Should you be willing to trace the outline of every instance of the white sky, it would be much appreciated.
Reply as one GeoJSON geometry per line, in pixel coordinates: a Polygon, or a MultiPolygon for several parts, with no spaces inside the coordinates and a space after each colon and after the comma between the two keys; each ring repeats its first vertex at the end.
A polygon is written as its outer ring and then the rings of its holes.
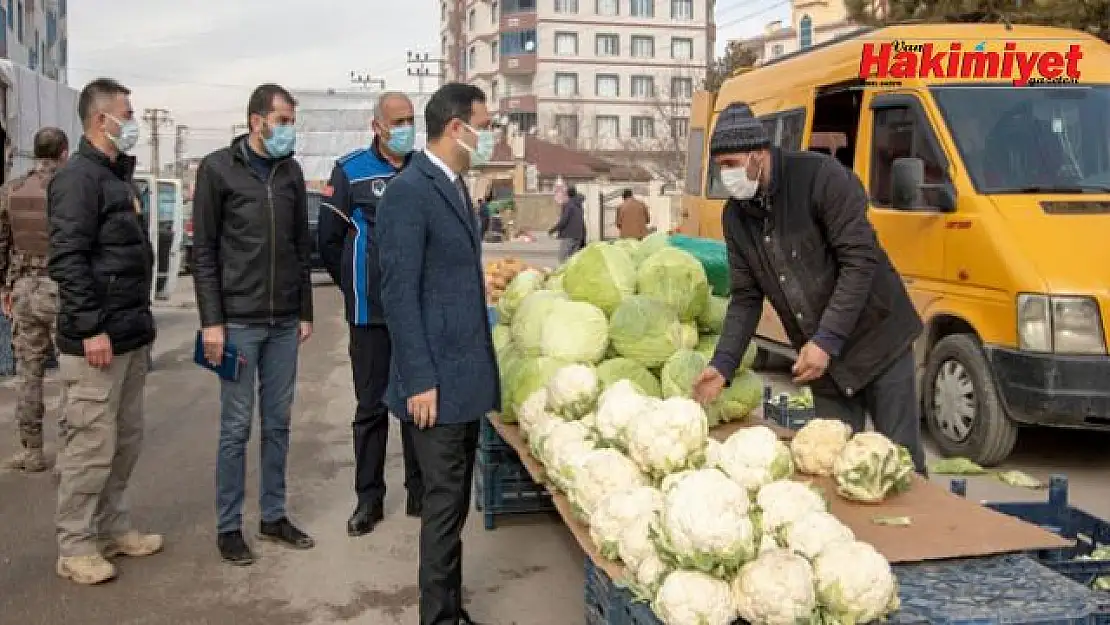
{"type": "MultiPolygon", "coordinates": [[[[68,3],[69,83],[79,89],[86,81],[102,75],[116,78],[132,89],[135,109],[155,107],[171,110],[175,122],[191,127],[185,154],[198,156],[224,145],[230,137],[232,124],[245,122],[246,101],[252,88],[262,82],[275,81],[289,88],[350,88],[351,70],[385,79],[389,89],[416,89],[415,80],[407,76],[406,51],[438,53],[439,0],[192,0],[188,2],[165,0],[82,0],[68,3]]],[[[789,14],[788,0],[717,0],[718,47],[729,39],[757,34],[765,23],[789,14]]],[[[172,158],[172,128],[163,129],[163,161],[172,158]]],[[[147,160],[149,149],[136,149],[141,160],[147,160]]]]}

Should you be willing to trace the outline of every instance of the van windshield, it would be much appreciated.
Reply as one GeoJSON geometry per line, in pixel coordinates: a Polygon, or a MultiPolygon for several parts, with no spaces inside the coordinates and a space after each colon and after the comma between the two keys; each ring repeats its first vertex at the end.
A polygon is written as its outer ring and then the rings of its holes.
{"type": "Polygon", "coordinates": [[[976,188],[984,194],[1029,193],[1110,193],[1110,85],[1072,87],[1017,87],[993,85],[989,86],[953,86],[933,87],[932,92],[976,188]]]}

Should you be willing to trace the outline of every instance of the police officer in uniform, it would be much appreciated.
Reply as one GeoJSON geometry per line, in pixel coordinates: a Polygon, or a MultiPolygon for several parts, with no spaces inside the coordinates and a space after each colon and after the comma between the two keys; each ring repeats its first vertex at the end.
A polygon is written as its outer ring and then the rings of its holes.
{"type": "MultiPolygon", "coordinates": [[[[384,467],[389,424],[387,408],[383,400],[389,377],[391,345],[380,302],[380,272],[374,232],[377,205],[388,183],[403,167],[414,146],[414,112],[412,102],[402,93],[391,92],[381,95],[376,105],[372,124],[375,136],[370,146],[350,153],[338,160],[324,195],[319,226],[319,249],[328,272],[344,293],[350,333],[349,350],[357,402],[353,431],[356,466],[355,487],[358,504],[348,523],[348,535],[357,537],[369,533],[384,516],[383,504],[385,493],[384,467]]],[[[406,514],[420,517],[423,494],[422,478],[412,447],[411,424],[401,423],[407,497],[406,514]]]]}
{"type": "MultiPolygon", "coordinates": [[[[39,473],[48,467],[43,453],[43,420],[44,416],[43,387],[46,362],[52,352],[58,309],[58,287],[47,275],[49,228],[47,213],[47,188],[55,173],[68,157],[69,148],[68,139],[61,129],[45,126],[35,134],[33,142],[36,165],[28,174],[10,181],[0,191],[0,308],[13,321],[13,340],[18,376],[16,414],[21,450],[3,463],[7,468],[39,473]]],[[[58,441],[65,439],[65,418],[60,413],[58,441]]]]}

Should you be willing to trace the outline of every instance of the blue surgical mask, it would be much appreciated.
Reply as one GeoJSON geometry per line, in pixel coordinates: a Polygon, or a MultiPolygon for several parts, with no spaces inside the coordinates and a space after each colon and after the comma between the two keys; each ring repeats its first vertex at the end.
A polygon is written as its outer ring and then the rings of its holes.
{"type": "Polygon", "coordinates": [[[140,134],[140,127],[137,121],[133,119],[125,120],[121,120],[111,115],[105,114],[119,125],[119,135],[108,134],[107,136],[121,153],[127,153],[134,148],[138,141],[140,134]]]}
{"type": "Polygon", "coordinates": [[[485,130],[477,130],[466,124],[466,128],[477,136],[476,146],[472,148],[460,140],[458,142],[470,155],[471,167],[481,166],[489,162],[494,150],[496,143],[496,136],[493,130],[489,129],[485,130]]]}
{"type": "Polygon", "coordinates": [[[282,158],[292,153],[295,143],[296,136],[295,127],[291,124],[284,124],[271,127],[271,133],[269,137],[263,137],[263,141],[264,147],[268,155],[273,158],[282,158]]]}
{"type": "Polygon", "coordinates": [[[415,137],[414,126],[410,125],[395,127],[390,129],[390,137],[386,144],[387,148],[394,154],[399,155],[406,155],[412,151],[414,147],[415,137]]]}

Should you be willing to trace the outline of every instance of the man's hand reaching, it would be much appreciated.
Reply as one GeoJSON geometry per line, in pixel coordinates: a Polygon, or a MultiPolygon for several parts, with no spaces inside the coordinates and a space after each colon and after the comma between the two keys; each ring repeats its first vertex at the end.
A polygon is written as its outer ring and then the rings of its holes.
{"type": "Polygon", "coordinates": [[[219,367],[222,363],[226,338],[224,325],[206,327],[202,329],[202,339],[204,354],[209,363],[214,367],[219,367]]]}
{"type": "Polygon", "coordinates": [[[431,428],[435,425],[437,417],[438,392],[435,387],[429,390],[409,398],[407,402],[408,411],[413,417],[415,425],[421,429],[431,428]]]}
{"type": "Polygon", "coordinates": [[[792,369],[794,383],[799,384],[809,383],[823,376],[829,364],[829,355],[820,347],[816,343],[808,342],[802,348],[792,369]]]}
{"type": "Polygon", "coordinates": [[[704,369],[695,380],[693,386],[693,398],[698,402],[704,405],[711,403],[717,399],[726,385],[726,381],[722,374],[713,366],[709,366],[704,369]]]}

